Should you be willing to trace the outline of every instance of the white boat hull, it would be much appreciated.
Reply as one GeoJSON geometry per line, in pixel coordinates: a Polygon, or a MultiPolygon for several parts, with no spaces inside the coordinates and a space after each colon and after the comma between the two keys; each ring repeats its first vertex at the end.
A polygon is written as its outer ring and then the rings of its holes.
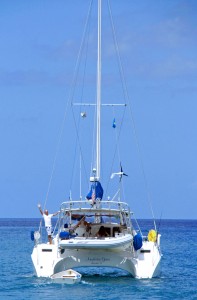
{"type": "Polygon", "coordinates": [[[49,277],[56,283],[72,284],[77,283],[81,281],[81,277],[82,277],[80,273],[76,272],[75,270],[69,269],[58,273],[56,273],[49,277]]]}
{"type": "Polygon", "coordinates": [[[144,241],[141,249],[135,251],[131,244],[120,248],[103,249],[89,248],[73,249],[59,248],[58,244],[51,245],[45,244],[39,244],[35,246],[32,254],[32,258],[37,277],[49,277],[56,273],[62,272],[66,269],[69,269],[81,267],[110,267],[122,269],[130,273],[133,278],[151,278],[159,275],[160,269],[160,262],[161,256],[158,245],[154,242],[144,241]]]}

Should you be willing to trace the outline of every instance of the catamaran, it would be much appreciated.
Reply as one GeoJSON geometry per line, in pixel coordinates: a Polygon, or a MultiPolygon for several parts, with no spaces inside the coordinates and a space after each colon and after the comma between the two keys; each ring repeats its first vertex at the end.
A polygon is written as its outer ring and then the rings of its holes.
{"type": "MultiPolygon", "coordinates": [[[[42,242],[41,231],[34,232],[34,238],[35,244],[31,255],[35,272],[38,277],[46,277],[57,278],[56,274],[64,274],[66,270],[92,267],[96,268],[101,267],[110,267],[124,270],[130,274],[135,278],[151,278],[160,275],[160,261],[162,256],[160,248],[160,235],[157,230],[155,222],[154,223],[154,229],[151,229],[147,235],[143,235],[139,228],[135,229],[133,223],[133,215],[127,202],[122,200],[121,186],[123,182],[123,177],[128,175],[123,172],[121,162],[120,169],[110,175],[112,180],[117,180],[118,184],[118,189],[114,193],[112,198],[105,196],[102,185],[101,166],[101,107],[106,105],[114,107],[119,104],[108,104],[101,102],[101,23],[102,0],[98,0],[98,18],[97,69],[97,77],[96,100],[95,104],[84,104],[89,106],[93,105],[96,109],[95,120],[96,118],[96,140],[95,145],[96,151],[96,157],[94,162],[90,179],[90,190],[84,200],[81,196],[76,200],[72,200],[72,196],[60,205],[60,212],[52,240],[52,244],[42,242]]],[[[86,113],[82,112],[81,117],[86,118],[86,113]]],[[[114,37],[116,48],[118,51],[116,37],[114,37]]],[[[113,127],[116,127],[114,118],[113,127]]],[[[121,105],[126,106],[126,104],[120,104],[121,105]]]]}

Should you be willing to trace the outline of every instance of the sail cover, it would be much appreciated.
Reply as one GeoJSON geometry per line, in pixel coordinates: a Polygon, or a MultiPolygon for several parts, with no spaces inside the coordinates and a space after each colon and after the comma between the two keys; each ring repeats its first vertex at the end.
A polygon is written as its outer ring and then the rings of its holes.
{"type": "Polygon", "coordinates": [[[89,192],[86,197],[88,200],[92,199],[93,201],[97,199],[102,199],[103,195],[103,189],[100,182],[98,181],[96,181],[92,183],[91,188],[89,192]]]}

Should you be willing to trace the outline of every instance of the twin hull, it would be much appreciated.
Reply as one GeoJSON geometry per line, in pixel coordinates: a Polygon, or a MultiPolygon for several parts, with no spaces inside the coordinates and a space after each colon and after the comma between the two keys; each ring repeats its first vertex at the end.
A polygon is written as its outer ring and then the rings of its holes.
{"type": "Polygon", "coordinates": [[[159,264],[161,256],[159,251],[159,247],[156,243],[148,241],[144,241],[141,249],[136,251],[134,249],[130,241],[118,247],[110,248],[106,249],[102,248],[96,248],[80,247],[76,249],[72,248],[62,247],[59,246],[56,239],[54,245],[44,244],[39,244],[35,245],[32,255],[32,259],[37,277],[49,277],[54,274],[71,268],[86,267],[109,267],[118,268],[126,271],[136,278],[151,278],[159,275],[159,264]]]}

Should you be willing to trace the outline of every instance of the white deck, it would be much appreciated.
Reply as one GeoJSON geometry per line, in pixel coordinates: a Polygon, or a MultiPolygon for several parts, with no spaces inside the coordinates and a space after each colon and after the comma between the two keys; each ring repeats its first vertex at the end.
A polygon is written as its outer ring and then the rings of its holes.
{"type": "Polygon", "coordinates": [[[66,240],[60,240],[59,245],[62,248],[82,249],[92,248],[99,249],[107,249],[118,248],[128,244],[132,243],[133,238],[131,234],[128,234],[124,235],[118,235],[117,237],[113,237],[97,238],[98,237],[92,238],[84,238],[78,237],[66,240]]]}

